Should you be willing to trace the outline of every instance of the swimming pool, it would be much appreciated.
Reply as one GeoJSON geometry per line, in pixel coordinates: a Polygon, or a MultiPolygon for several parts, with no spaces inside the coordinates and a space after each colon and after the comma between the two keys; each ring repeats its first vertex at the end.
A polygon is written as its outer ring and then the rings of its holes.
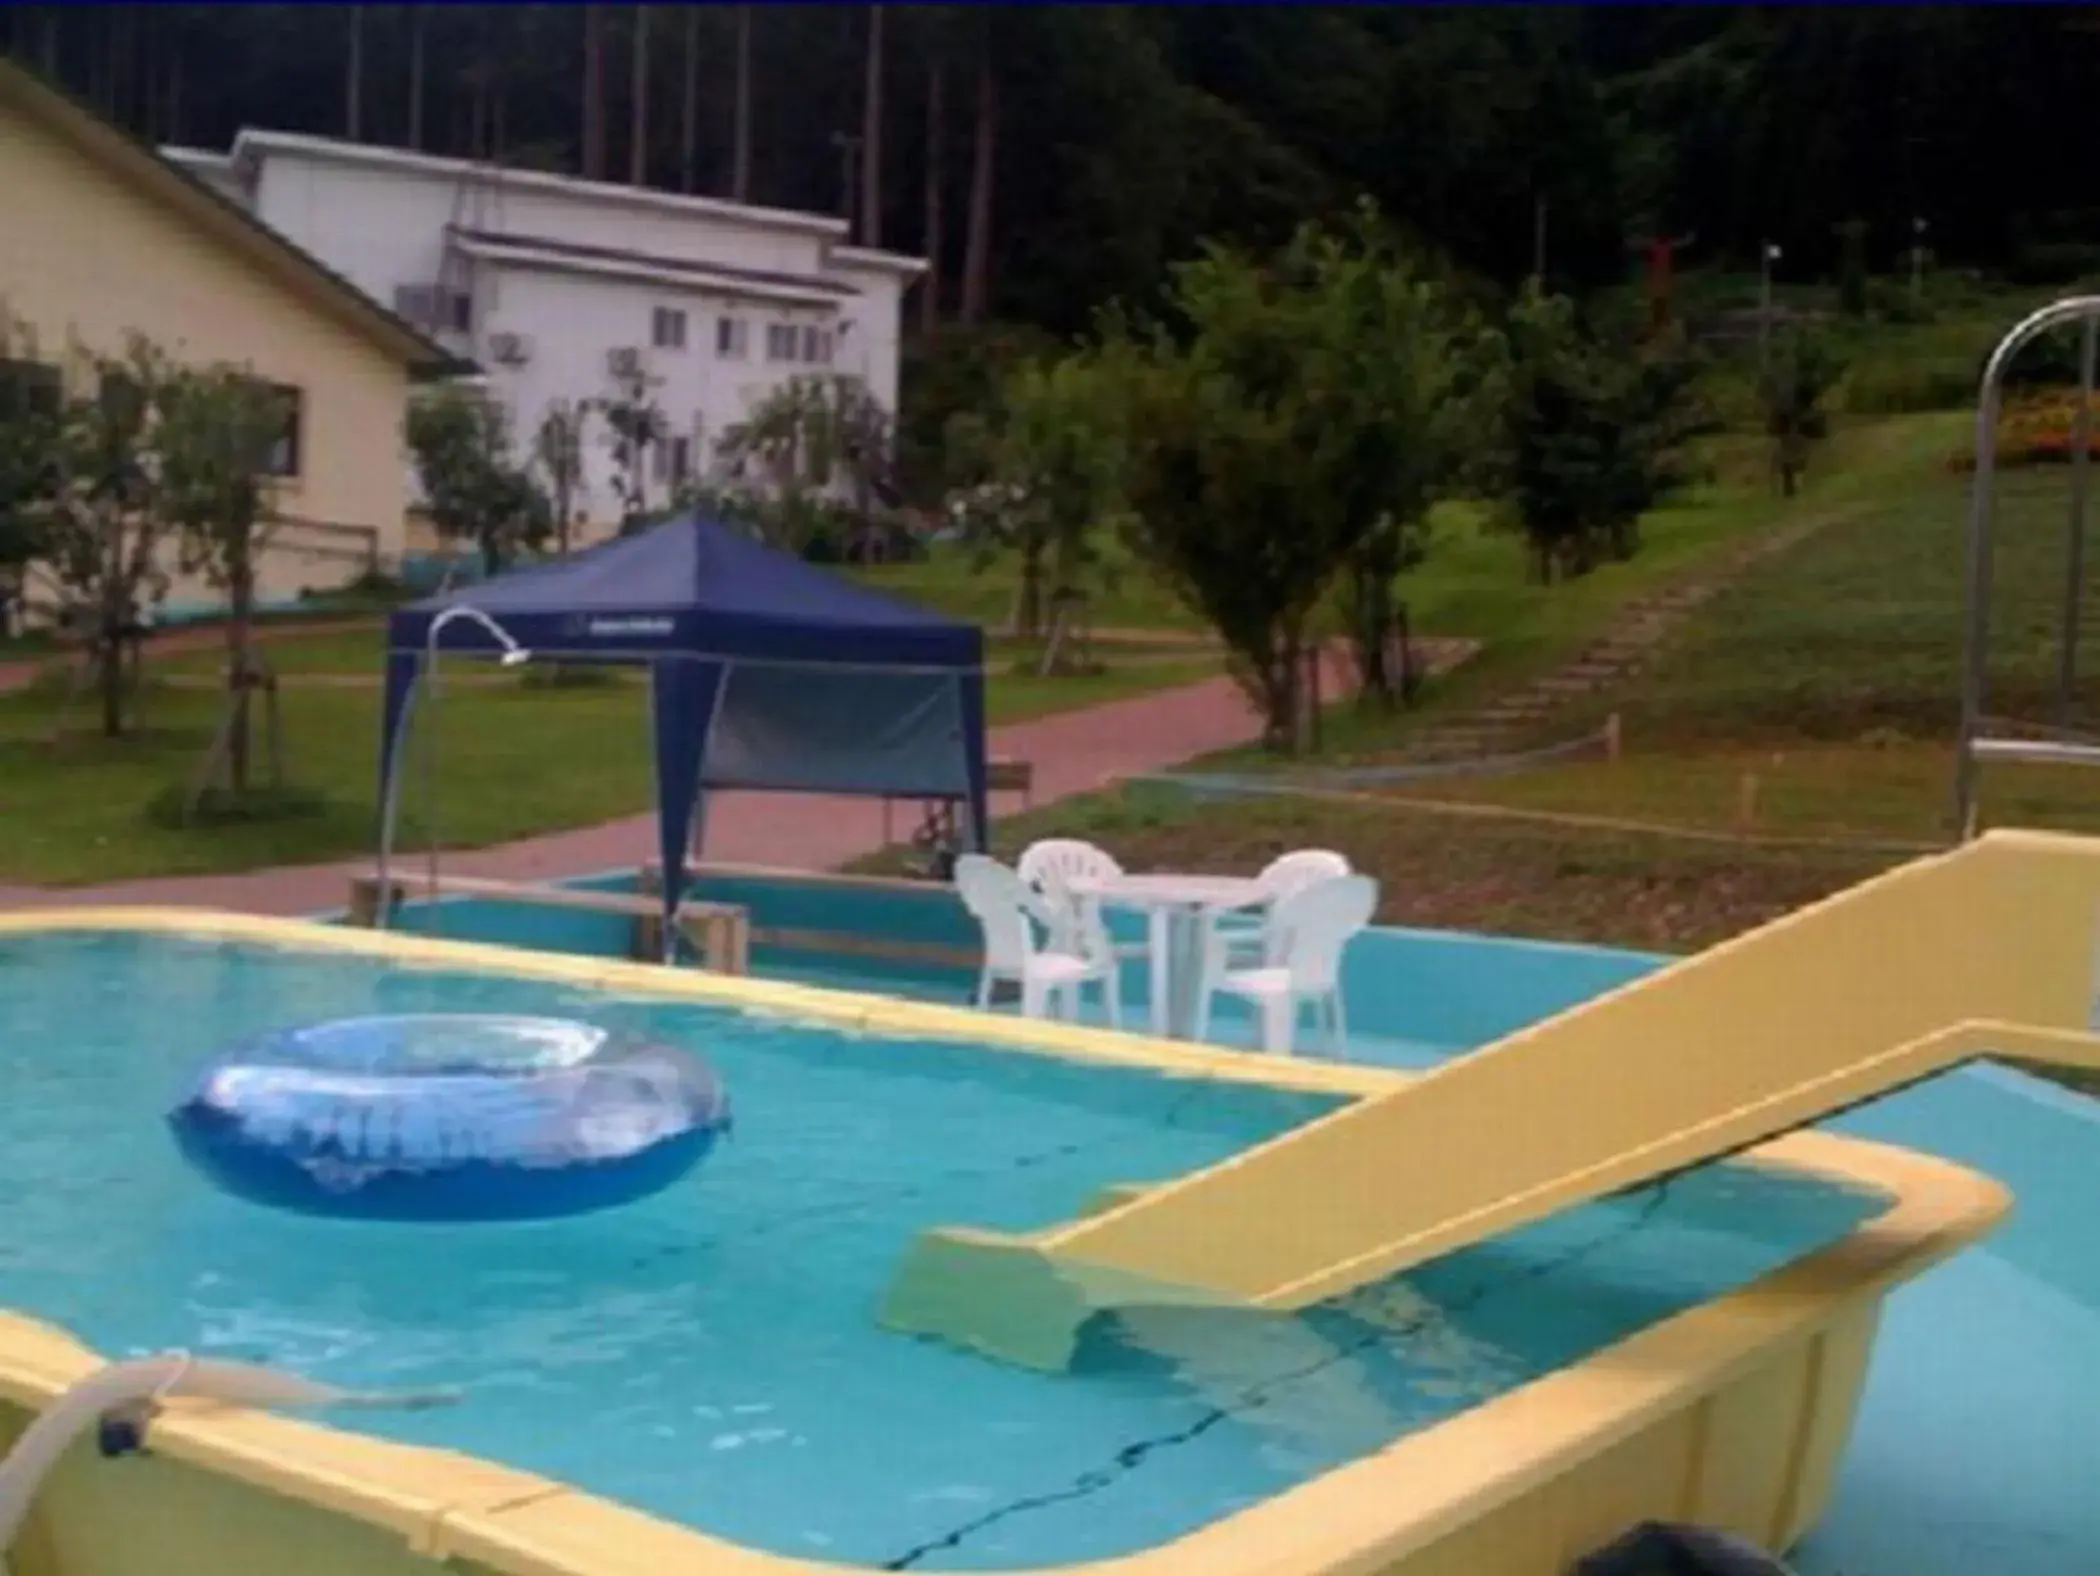
{"type": "MultiPolygon", "coordinates": [[[[2090,1494],[2084,1473],[2100,1391],[2100,1272],[2088,1248],[2090,1201],[2100,1186],[2100,1103],[2003,1068],[1973,1065],[1828,1122],[1827,1129],[1943,1156],[2010,1184],[2020,1203],[2005,1228],[1890,1297],[1829,1511],[1790,1561],[1805,1576],[2058,1576],[2067,1569],[2100,1568],[2100,1499],[2090,1494]],[[1992,1441],[1987,1453],[1972,1448],[1980,1430],[1992,1441]]],[[[1378,928],[1350,949],[1351,1055],[1368,1063],[1424,1068],[1665,964],[1663,956],[1544,944],[1499,936],[1378,928]]],[[[750,905],[754,926],[961,945],[972,939],[966,915],[939,889],[781,872],[712,872],[704,883],[707,896],[750,905]]],[[[754,956],[761,974],[928,1001],[961,1001],[970,986],[967,972],[837,953],[787,951],[761,943],[754,956]]],[[[579,952],[619,953],[619,933],[576,917],[456,900],[447,903],[444,934],[579,952]]],[[[627,891],[637,885],[632,872],[606,872],[584,884],[627,891]]],[[[1141,970],[1127,980],[1141,1000],[1141,970]]]]}
{"type": "Polygon", "coordinates": [[[1294,1320],[1195,1310],[1134,1310],[1093,1330],[1074,1375],[1028,1374],[882,1331],[873,1310],[905,1244],[923,1226],[961,1219],[1017,1229],[1072,1215],[1103,1185],[1152,1180],[1205,1164],[1328,1110],[1339,1097],[867,1034],[569,985],[153,935],[90,932],[16,935],[0,943],[8,1101],[0,1105],[0,1174],[12,1203],[0,1251],[0,1304],[52,1319],[112,1355],[173,1345],[277,1363],[327,1379],[392,1388],[464,1385],[468,1403],[440,1413],[357,1417],[358,1428],[508,1463],[761,1550],[894,1569],[989,1569],[1062,1564],[1150,1548],[1506,1393],[1843,1238],[1890,1202],[1878,1191],[1744,1165],[1720,1167],[1550,1222],[1294,1320]],[[218,1196],[182,1169],[160,1132],[161,1111],[191,1065],[230,1039],[288,1023],[360,1011],[560,1011],[700,1050],[722,1074],[741,1113],[737,1138],[682,1187],[617,1213],[529,1227],[403,1228],[278,1217],[218,1196]]]}

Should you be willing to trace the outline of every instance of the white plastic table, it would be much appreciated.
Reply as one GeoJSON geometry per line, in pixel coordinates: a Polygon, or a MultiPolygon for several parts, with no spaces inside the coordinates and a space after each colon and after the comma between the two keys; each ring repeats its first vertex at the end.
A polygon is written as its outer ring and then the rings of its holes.
{"type": "Polygon", "coordinates": [[[1147,916],[1152,1026],[1156,1036],[1181,1039],[1193,1038],[1205,926],[1216,913],[1263,906],[1268,899],[1263,885],[1254,878],[1190,874],[1148,873],[1070,882],[1069,891],[1106,909],[1142,912],[1147,916]]]}

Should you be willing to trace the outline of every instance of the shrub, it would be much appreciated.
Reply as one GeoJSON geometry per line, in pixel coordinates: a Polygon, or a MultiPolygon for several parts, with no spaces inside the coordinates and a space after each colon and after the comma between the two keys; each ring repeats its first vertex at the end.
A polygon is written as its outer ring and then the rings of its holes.
{"type": "Polygon", "coordinates": [[[2020,246],[2004,270],[2009,282],[2019,285],[2064,285],[2100,271],[2100,245],[2083,242],[2039,242],[2020,246]]]}
{"type": "Polygon", "coordinates": [[[1865,360],[1849,369],[1840,393],[1844,410],[1854,415],[1898,415],[1961,409],[1974,404],[1979,386],[1979,369],[1968,358],[1940,355],[1865,360]]]}
{"type": "MultiPolygon", "coordinates": [[[[2026,397],[2008,406],[2001,414],[1994,466],[2007,469],[2048,464],[2068,463],[2075,455],[2079,398],[2075,391],[2060,391],[2026,397]]],[[[1973,443],[1949,459],[1949,468],[1959,472],[1973,471],[1976,461],[1973,443]]],[[[2100,397],[2095,398],[2087,453],[2100,456],[2100,397]]]]}
{"type": "Polygon", "coordinates": [[[1785,497],[1794,496],[1814,445],[1826,437],[1829,427],[1827,396],[1838,386],[1844,371],[1843,362],[1827,338],[1797,329],[1772,343],[1770,361],[1760,386],[1773,474],[1785,497]]]}
{"type": "Polygon", "coordinates": [[[1918,326],[1932,323],[1938,317],[1930,297],[1914,293],[1907,280],[1874,279],[1867,287],[1867,307],[1872,316],[1887,324],[1899,326],[1918,326]]]}

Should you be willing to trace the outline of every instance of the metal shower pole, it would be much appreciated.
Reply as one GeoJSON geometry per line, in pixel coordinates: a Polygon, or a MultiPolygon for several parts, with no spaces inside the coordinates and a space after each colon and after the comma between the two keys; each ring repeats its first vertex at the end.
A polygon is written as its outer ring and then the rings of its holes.
{"type": "MultiPolygon", "coordinates": [[[[375,873],[378,892],[375,928],[390,929],[393,905],[390,872],[400,794],[401,752],[414,710],[416,690],[434,701],[437,687],[438,635],[451,623],[466,619],[482,626],[499,644],[501,666],[510,667],[529,661],[531,654],[499,623],[477,607],[460,603],[438,613],[427,629],[422,662],[410,698],[397,722],[388,776],[382,787],[379,842],[375,873]]],[[[428,718],[423,733],[423,766],[425,813],[431,817],[427,869],[433,933],[437,925],[439,839],[436,823],[434,745],[433,729],[428,718]]]]}
{"type": "Polygon", "coordinates": [[[2096,337],[2100,330],[2100,296],[2070,297],[2034,312],[2013,327],[1993,351],[1981,379],[1975,442],[1975,465],[1967,535],[1965,580],[1966,612],[1954,796],[1956,834],[1964,841],[1975,832],[1977,768],[1986,759],[2100,766],[2100,745],[1984,736],[1982,732],[1992,585],[1992,484],[2005,371],[2020,348],[2049,330],[2076,322],[2085,326],[2081,367],[2081,414],[2075,426],[2069,577],[2065,600],[2064,648],[2059,677],[2066,709],[2075,675],[2075,649],[2083,567],[2083,539],[2090,470],[2089,457],[2096,337]]]}

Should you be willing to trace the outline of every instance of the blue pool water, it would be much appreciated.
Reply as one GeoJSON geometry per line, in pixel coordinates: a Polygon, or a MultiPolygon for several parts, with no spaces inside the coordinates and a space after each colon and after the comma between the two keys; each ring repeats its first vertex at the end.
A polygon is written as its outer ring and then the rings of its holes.
{"type": "Polygon", "coordinates": [[[1207,1163],[1320,1114],[1327,1101],[931,1043],[869,1038],[676,1003],[589,994],[533,983],[146,937],[88,934],[21,938],[0,946],[0,1186],[10,1203],[0,1238],[0,1303],[57,1321],[111,1354],[179,1347],[270,1362],[356,1386],[465,1389],[459,1408],[346,1421],[401,1439],[449,1446],[553,1476],[726,1538],[792,1555],[903,1569],[992,1569],[1106,1557],[1159,1543],[1527,1381],[1831,1241],[1884,1207],[1882,1198],[1725,1165],[1565,1216],[1292,1320],[1182,1310],[1126,1315],[1091,1329],[1072,1375],[1038,1376],[882,1331],[873,1314],[906,1245],[925,1226],[962,1222],[1023,1229],[1071,1215],[1102,1183],[1162,1178],[1207,1163]],[[229,1042],[272,1028],[350,1013],[447,1010],[564,1013],[692,1049],[718,1069],[738,1110],[738,1132],[697,1175],[653,1200],[595,1217],[533,1225],[404,1228],[277,1216],[216,1194],[177,1160],[160,1119],[189,1070],[229,1042]]]}

